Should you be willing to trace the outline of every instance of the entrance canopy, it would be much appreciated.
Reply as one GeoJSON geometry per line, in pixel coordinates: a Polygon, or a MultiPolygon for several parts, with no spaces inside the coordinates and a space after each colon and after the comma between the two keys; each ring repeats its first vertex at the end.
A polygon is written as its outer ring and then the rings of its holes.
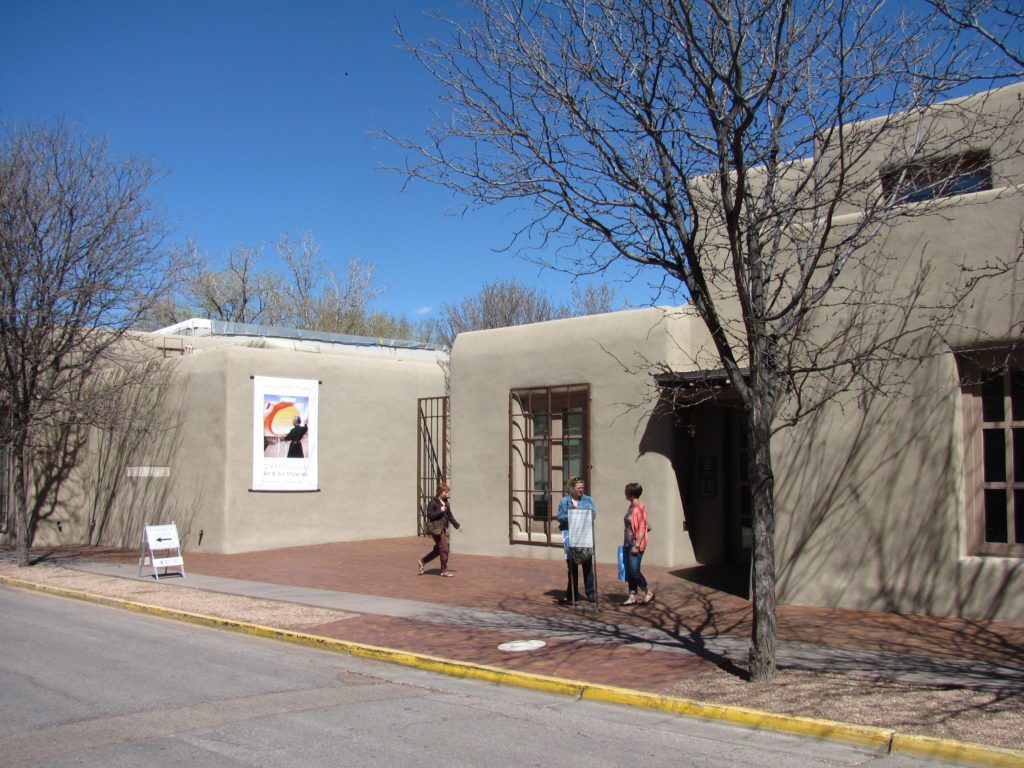
{"type": "MultiPolygon", "coordinates": [[[[711,399],[733,390],[733,379],[724,368],[709,370],[683,371],[671,371],[654,375],[654,381],[661,390],[672,390],[674,402],[692,402],[711,399]]],[[[740,368],[741,375],[746,379],[749,371],[745,368],[740,368]]]]}

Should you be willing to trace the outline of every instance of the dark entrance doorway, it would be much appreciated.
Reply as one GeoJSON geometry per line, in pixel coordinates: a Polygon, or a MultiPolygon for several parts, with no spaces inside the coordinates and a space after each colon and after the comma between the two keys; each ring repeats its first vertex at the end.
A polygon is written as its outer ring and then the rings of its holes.
{"type": "Polygon", "coordinates": [[[699,567],[677,572],[679,576],[747,597],[752,533],[751,524],[752,503],[748,466],[749,452],[741,402],[722,371],[704,371],[662,376],[658,381],[674,415],[674,465],[681,492],[686,526],[699,567]]]}
{"type": "Polygon", "coordinates": [[[682,498],[688,526],[691,530],[695,552],[702,563],[744,565],[749,564],[751,539],[751,499],[748,468],[748,449],[741,411],[736,403],[706,402],[679,409],[675,438],[677,472],[681,471],[682,498]]]}

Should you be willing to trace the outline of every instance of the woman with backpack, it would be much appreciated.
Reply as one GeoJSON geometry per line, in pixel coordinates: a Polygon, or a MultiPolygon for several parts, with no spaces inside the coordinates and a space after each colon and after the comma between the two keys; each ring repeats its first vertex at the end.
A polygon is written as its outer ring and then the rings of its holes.
{"type": "Polygon", "coordinates": [[[448,571],[449,541],[449,525],[453,525],[459,532],[463,528],[453,516],[449,499],[449,486],[442,481],[437,487],[435,496],[429,501],[426,509],[427,531],[432,537],[434,541],[434,547],[428,554],[418,561],[418,568],[420,576],[425,573],[425,564],[440,556],[441,577],[453,577],[454,573],[448,571]]]}

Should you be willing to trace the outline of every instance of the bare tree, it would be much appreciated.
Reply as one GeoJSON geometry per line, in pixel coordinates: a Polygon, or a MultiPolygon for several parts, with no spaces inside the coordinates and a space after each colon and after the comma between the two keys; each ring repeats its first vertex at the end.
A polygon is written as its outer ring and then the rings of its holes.
{"type": "Polygon", "coordinates": [[[572,295],[571,309],[574,316],[582,316],[606,313],[625,308],[624,303],[617,303],[615,290],[607,283],[589,283],[583,287],[574,284],[572,295]]]}
{"type": "Polygon", "coordinates": [[[450,20],[450,36],[408,48],[442,85],[451,111],[426,142],[389,137],[414,155],[404,173],[444,185],[477,205],[515,200],[531,202],[537,215],[524,231],[564,243],[554,259],[579,274],[597,274],[618,260],[634,264],[680,286],[705,323],[716,356],[742,402],[749,442],[753,521],[753,626],[749,669],[753,680],[769,680],[775,674],[775,503],[771,437],[845,394],[885,385],[885,371],[951,320],[956,303],[983,275],[998,273],[1005,265],[962,266],[939,307],[921,299],[930,268],[925,260],[887,263],[878,244],[898,216],[926,214],[929,198],[943,195],[930,171],[961,153],[973,131],[994,129],[968,107],[951,123],[930,108],[948,87],[965,81],[972,51],[951,49],[925,20],[884,16],[878,3],[850,0],[805,4],[784,0],[473,0],[466,20],[450,20]],[[923,189],[919,205],[904,205],[923,189]]]}
{"type": "Polygon", "coordinates": [[[287,270],[282,287],[283,298],[287,307],[288,323],[293,324],[300,328],[315,328],[320,323],[322,312],[322,303],[317,295],[319,286],[327,270],[326,266],[320,254],[320,246],[310,232],[303,232],[296,244],[289,235],[283,234],[274,241],[273,248],[287,270]]]}
{"type": "Polygon", "coordinates": [[[287,270],[282,291],[285,322],[300,328],[338,332],[357,333],[370,303],[384,292],[374,281],[374,265],[353,257],[348,261],[344,275],[341,279],[328,266],[320,255],[320,245],[309,232],[302,234],[297,244],[287,235],[283,235],[274,242],[274,248],[287,270]]]}
{"type": "Polygon", "coordinates": [[[491,282],[483,286],[477,294],[464,299],[458,304],[443,304],[440,310],[437,331],[440,342],[450,347],[458,334],[466,331],[498,328],[539,322],[571,316],[571,311],[567,305],[554,303],[543,291],[521,284],[515,277],[491,282]]]}
{"type": "Polygon", "coordinates": [[[421,333],[405,317],[368,309],[370,303],[385,292],[374,280],[374,265],[354,257],[349,259],[344,275],[340,278],[319,255],[320,245],[309,232],[302,234],[297,243],[285,234],[274,242],[274,249],[287,269],[282,288],[282,322],[306,329],[383,338],[408,339],[421,333]]]}
{"type": "Polygon", "coordinates": [[[965,45],[981,45],[988,49],[990,55],[984,56],[987,71],[978,71],[978,76],[1017,77],[1024,75],[1024,8],[1018,0],[926,0],[937,13],[939,22],[948,24],[950,32],[965,45]]]}
{"type": "Polygon", "coordinates": [[[136,159],[118,160],[111,157],[105,140],[81,138],[72,130],[60,124],[55,127],[25,126],[9,131],[0,142],[0,354],[0,406],[8,412],[0,424],[0,442],[9,446],[14,478],[15,535],[20,566],[30,564],[29,551],[40,516],[50,509],[83,441],[86,428],[106,418],[104,370],[130,371],[122,355],[129,332],[164,293],[167,272],[160,251],[164,229],[160,217],[153,213],[146,195],[157,176],[150,164],[136,159]]]}
{"type": "Polygon", "coordinates": [[[215,270],[209,268],[214,258],[199,248],[193,240],[186,242],[184,259],[188,266],[184,269],[183,305],[205,317],[230,322],[276,324],[280,319],[282,314],[281,277],[275,272],[259,268],[263,247],[241,244],[228,252],[225,269],[215,270]]]}
{"type": "Polygon", "coordinates": [[[183,265],[176,271],[180,276],[175,294],[153,307],[145,319],[146,327],[161,327],[196,316],[233,322],[288,326],[308,330],[402,339],[424,334],[428,330],[415,327],[404,317],[369,309],[369,304],[385,290],[374,281],[374,265],[354,257],[348,261],[344,274],[340,278],[320,255],[320,245],[311,233],[306,232],[296,239],[286,234],[276,239],[272,245],[277,261],[267,266],[262,265],[264,247],[242,245],[228,252],[224,269],[210,268],[215,260],[190,240],[176,255],[183,265]]]}
{"type": "Polygon", "coordinates": [[[441,306],[435,330],[439,342],[450,347],[458,334],[467,331],[506,327],[568,317],[596,314],[615,311],[616,293],[607,283],[589,283],[584,286],[574,284],[570,303],[555,303],[543,290],[526,286],[513,277],[485,284],[475,295],[465,298],[458,304],[445,304],[441,306]]]}

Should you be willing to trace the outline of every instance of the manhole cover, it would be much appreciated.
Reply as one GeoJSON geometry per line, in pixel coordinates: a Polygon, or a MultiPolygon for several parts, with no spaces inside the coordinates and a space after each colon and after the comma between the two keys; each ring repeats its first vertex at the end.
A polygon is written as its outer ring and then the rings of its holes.
{"type": "Polygon", "coordinates": [[[535,650],[546,646],[546,642],[538,639],[533,639],[529,640],[519,640],[506,642],[499,645],[498,649],[502,651],[511,652],[522,652],[535,650]]]}

